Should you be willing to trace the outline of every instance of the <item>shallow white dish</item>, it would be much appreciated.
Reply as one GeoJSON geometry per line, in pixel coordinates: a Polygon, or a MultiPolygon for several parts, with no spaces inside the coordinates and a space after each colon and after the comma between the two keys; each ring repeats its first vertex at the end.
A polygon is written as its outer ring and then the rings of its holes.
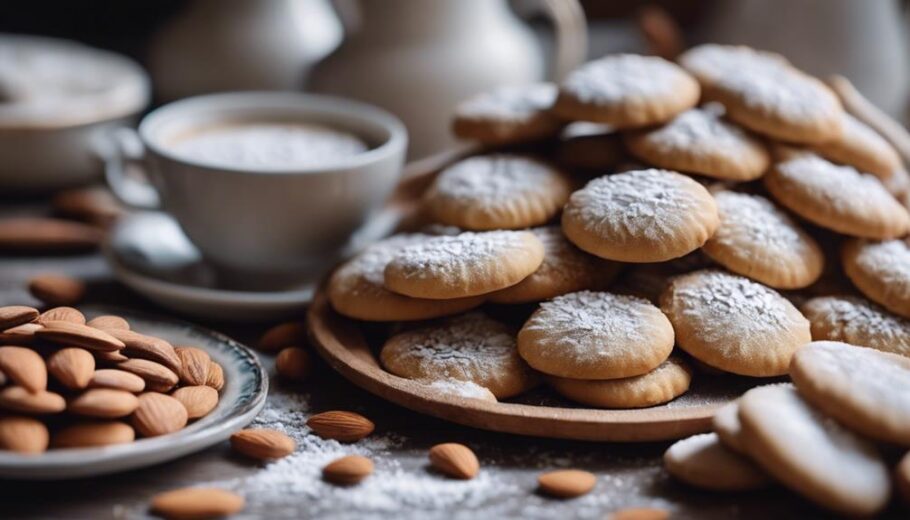
{"type": "Polygon", "coordinates": [[[202,348],[223,367],[225,379],[218,406],[209,414],[178,432],[164,436],[137,440],[133,443],[108,447],[52,450],[40,455],[21,455],[0,451],[0,478],[31,480],[50,480],[76,478],[108,474],[152,465],[172,460],[221,442],[253,420],[265,404],[268,391],[268,375],[254,354],[244,346],[221,334],[183,322],[154,317],[120,308],[97,306],[87,306],[79,308],[89,317],[105,314],[115,314],[127,318],[134,330],[164,338],[174,344],[192,345],[202,348]]]}

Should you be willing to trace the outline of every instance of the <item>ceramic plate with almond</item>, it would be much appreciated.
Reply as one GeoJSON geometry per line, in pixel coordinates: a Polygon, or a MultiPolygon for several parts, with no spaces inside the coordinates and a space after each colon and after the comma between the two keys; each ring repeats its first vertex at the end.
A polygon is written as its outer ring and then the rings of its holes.
{"type": "Polygon", "coordinates": [[[264,406],[269,379],[253,352],[223,335],[185,323],[152,317],[120,309],[97,307],[59,307],[40,313],[26,307],[1,307],[0,321],[7,325],[24,322],[0,332],[0,449],[0,477],[18,479],[63,479],[113,473],[168,461],[221,442],[250,422],[264,406]]]}

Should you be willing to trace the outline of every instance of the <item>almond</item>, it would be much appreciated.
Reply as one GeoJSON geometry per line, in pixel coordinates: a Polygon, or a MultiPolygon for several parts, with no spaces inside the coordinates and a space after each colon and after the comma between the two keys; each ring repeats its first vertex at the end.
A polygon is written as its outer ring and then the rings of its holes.
{"type": "Polygon", "coordinates": [[[208,377],[205,384],[219,391],[223,388],[225,382],[224,379],[223,369],[220,364],[212,361],[209,367],[208,377]]]}
{"type": "Polygon", "coordinates": [[[60,395],[52,392],[44,391],[33,393],[20,386],[10,386],[0,390],[0,409],[4,409],[10,411],[31,414],[48,414],[61,412],[65,409],[66,405],[64,398],[60,395]]]}
{"type": "Polygon", "coordinates": [[[39,314],[37,310],[31,307],[23,306],[4,306],[0,308],[0,330],[5,330],[20,325],[31,322],[38,318],[39,314]]]}
{"type": "Polygon", "coordinates": [[[627,508],[613,512],[608,518],[608,520],[668,520],[670,517],[670,513],[666,509],[644,507],[642,508],[627,508]]]}
{"type": "Polygon", "coordinates": [[[215,488],[183,488],[158,494],[152,499],[151,510],[155,514],[171,520],[196,520],[225,517],[240,512],[246,506],[243,498],[230,492],[215,488]]]}
{"type": "Polygon", "coordinates": [[[9,416],[0,418],[0,451],[5,450],[26,454],[39,454],[47,450],[49,433],[46,427],[42,422],[32,418],[26,417],[9,416]]]}
{"type": "Polygon", "coordinates": [[[124,343],[125,347],[120,353],[130,358],[138,358],[150,360],[161,364],[178,374],[182,364],[173,346],[168,342],[160,338],[149,336],[125,329],[101,329],[124,343]]]}
{"type": "Polygon", "coordinates": [[[231,447],[235,451],[251,458],[263,460],[282,458],[292,453],[296,448],[296,441],[280,431],[269,429],[244,429],[233,434],[230,438],[231,447]]]}
{"type": "Polygon", "coordinates": [[[265,352],[276,352],[282,348],[307,343],[307,333],[305,324],[302,322],[287,322],[275,326],[265,332],[257,344],[258,349],[265,352]]]}
{"type": "Polygon", "coordinates": [[[123,349],[125,345],[121,341],[102,331],[85,325],[63,321],[52,321],[44,324],[44,328],[35,331],[35,337],[66,346],[78,346],[94,351],[111,351],[123,349]]]}
{"type": "Polygon", "coordinates": [[[86,320],[83,314],[73,307],[62,306],[60,307],[55,307],[44,312],[38,317],[38,323],[43,325],[48,322],[57,321],[62,321],[80,324],[86,324],[86,320]]]}
{"type": "Polygon", "coordinates": [[[130,425],[117,421],[91,421],[76,423],[65,427],[55,432],[51,440],[51,445],[55,448],[68,448],[95,447],[129,443],[135,439],[135,431],[130,425]]]}
{"type": "Polygon", "coordinates": [[[572,498],[584,495],[591,491],[596,486],[596,476],[589,472],[581,470],[568,469],[566,470],[558,470],[541,474],[538,478],[539,491],[547,495],[559,498],[572,498]]]}
{"type": "Polygon", "coordinates": [[[30,279],[28,285],[30,293],[36,298],[50,305],[63,306],[76,304],[81,301],[85,294],[86,288],[84,282],[62,274],[43,274],[30,279]]]}
{"type": "Polygon", "coordinates": [[[289,381],[300,382],[306,379],[312,370],[312,362],[310,354],[305,350],[299,347],[286,347],[280,351],[276,359],[276,368],[278,375],[289,381]]]}
{"type": "Polygon", "coordinates": [[[134,374],[142,378],[145,382],[146,390],[157,392],[164,392],[168,391],[178,384],[178,375],[161,364],[152,361],[140,359],[128,359],[128,360],[118,364],[117,368],[134,374]]]}
{"type": "Polygon", "coordinates": [[[147,392],[139,395],[139,405],[132,417],[132,424],[137,431],[144,436],[149,437],[163,435],[177,431],[185,427],[188,417],[186,408],[177,400],[170,396],[153,392],[147,392]]]}
{"type": "Polygon", "coordinates": [[[34,332],[42,328],[42,325],[33,322],[20,325],[10,328],[0,332],[0,344],[30,345],[35,339],[34,332]]]}
{"type": "Polygon", "coordinates": [[[24,347],[6,346],[0,348],[0,370],[12,381],[33,393],[45,390],[47,386],[47,370],[44,360],[34,351],[24,347]]]}
{"type": "Polygon", "coordinates": [[[332,439],[344,442],[355,442],[371,434],[376,426],[371,421],[359,414],[347,411],[328,411],[310,417],[306,424],[319,436],[326,439],[332,439]]]}
{"type": "Polygon", "coordinates": [[[47,370],[56,380],[68,388],[76,390],[86,388],[91,380],[95,367],[95,360],[91,353],[81,348],[72,347],[62,349],[51,354],[47,360],[47,370]]]}
{"type": "Polygon", "coordinates": [[[123,208],[106,188],[100,187],[90,187],[66,190],[57,193],[50,202],[55,213],[72,218],[85,221],[96,226],[108,227],[124,212],[123,208]]]}
{"type": "Polygon", "coordinates": [[[130,330],[130,325],[124,318],[113,315],[103,315],[89,320],[86,324],[91,327],[103,330],[130,330]]]}
{"type": "Polygon", "coordinates": [[[22,252],[68,252],[83,251],[95,248],[99,245],[103,237],[103,233],[97,228],[83,224],[59,219],[26,217],[0,218],[0,250],[22,252]]]}
{"type": "Polygon", "coordinates": [[[97,362],[106,366],[115,366],[120,363],[130,359],[119,351],[94,351],[93,354],[97,362]]]}
{"type": "Polygon", "coordinates": [[[139,405],[138,397],[126,391],[102,388],[88,390],[70,400],[67,406],[67,411],[72,414],[97,418],[112,419],[126,416],[134,412],[139,405]]]}
{"type": "Polygon", "coordinates": [[[466,446],[456,443],[444,443],[433,446],[429,452],[429,459],[432,467],[444,474],[454,478],[468,480],[474,478],[477,474],[479,470],[479,462],[476,456],[472,450],[466,446]]]}
{"type": "Polygon", "coordinates": [[[186,386],[175,390],[171,395],[183,404],[187,411],[188,419],[195,419],[206,416],[209,413],[217,406],[219,398],[217,390],[208,386],[186,386]]]}
{"type": "Polygon", "coordinates": [[[208,372],[211,361],[209,354],[205,351],[199,348],[182,346],[176,348],[177,355],[179,356],[182,367],[178,372],[180,380],[187,385],[205,385],[208,378],[208,372]]]}
{"type": "Polygon", "coordinates": [[[345,485],[351,485],[359,483],[371,474],[372,474],[374,466],[372,461],[365,457],[357,455],[349,455],[335,460],[324,467],[322,473],[325,480],[336,484],[345,485]]]}
{"type": "Polygon", "coordinates": [[[115,369],[100,369],[94,371],[89,382],[89,386],[93,388],[108,388],[122,390],[133,393],[141,393],[145,388],[145,382],[140,376],[126,371],[115,369]]]}

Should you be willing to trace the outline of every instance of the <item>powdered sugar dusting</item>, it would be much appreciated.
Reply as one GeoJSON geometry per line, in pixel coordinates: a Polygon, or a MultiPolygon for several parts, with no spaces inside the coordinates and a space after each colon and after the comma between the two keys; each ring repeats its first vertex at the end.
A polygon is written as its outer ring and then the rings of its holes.
{"type": "Polygon", "coordinates": [[[679,66],[660,58],[628,54],[617,54],[608,56],[589,62],[570,74],[560,88],[584,103],[609,104],[617,104],[634,99],[675,96],[680,85],[692,80],[679,66]]]}
{"type": "Polygon", "coordinates": [[[880,242],[870,242],[864,241],[857,251],[854,261],[857,269],[879,280],[889,294],[910,296],[910,248],[906,239],[899,239],[880,242]]]}
{"type": "Polygon", "coordinates": [[[418,243],[430,237],[430,234],[402,234],[393,236],[371,245],[365,250],[338,269],[334,275],[334,279],[350,281],[348,288],[354,295],[363,286],[358,283],[358,278],[375,287],[382,287],[384,280],[384,269],[389,262],[402,247],[418,243]]]}
{"type": "Polygon", "coordinates": [[[475,156],[458,162],[441,172],[431,191],[430,199],[438,198],[458,201],[462,203],[470,202],[472,206],[487,210],[503,207],[509,200],[540,199],[549,199],[552,193],[568,192],[568,183],[559,171],[547,164],[531,158],[514,155],[497,155],[475,156]]]}
{"type": "Polygon", "coordinates": [[[813,336],[817,339],[840,341],[851,344],[899,354],[910,357],[910,320],[891,314],[879,306],[860,297],[848,296],[815,297],[803,305],[802,310],[813,326],[813,336]]]}
{"type": "Polygon", "coordinates": [[[770,201],[762,196],[725,191],[714,194],[720,217],[721,224],[715,234],[710,240],[729,248],[744,248],[748,251],[765,251],[772,250],[781,255],[788,256],[804,256],[812,247],[812,239],[802,231],[790,216],[778,208],[770,201]]]}
{"type": "Polygon", "coordinates": [[[527,85],[506,85],[473,97],[458,105],[455,116],[470,119],[493,119],[514,122],[524,122],[547,110],[552,106],[557,94],[557,87],[551,83],[538,83],[527,85]]]}
{"type": "Polygon", "coordinates": [[[443,393],[447,395],[473,399],[478,399],[488,401],[496,401],[495,397],[488,389],[470,381],[464,381],[456,379],[442,379],[438,380],[432,380],[422,382],[432,389],[443,393]]]}
{"type": "Polygon", "coordinates": [[[665,154],[676,153],[705,157],[722,157],[736,162],[742,155],[753,155],[752,148],[762,145],[739,127],[726,121],[716,112],[698,108],[693,108],[681,114],[663,126],[646,134],[644,139],[656,149],[665,154]]]}

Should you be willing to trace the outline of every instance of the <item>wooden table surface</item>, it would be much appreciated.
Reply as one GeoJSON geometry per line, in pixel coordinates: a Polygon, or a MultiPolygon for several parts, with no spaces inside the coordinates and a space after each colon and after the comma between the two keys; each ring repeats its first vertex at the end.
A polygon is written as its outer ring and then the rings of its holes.
{"type": "MultiPolygon", "coordinates": [[[[299,386],[284,385],[273,378],[269,406],[259,422],[288,430],[297,440],[303,452],[271,465],[255,464],[232,455],[226,443],[170,463],[126,473],[91,479],[55,482],[0,481],[0,518],[141,518],[147,516],[148,499],[156,492],[182,486],[212,484],[231,488],[246,496],[247,508],[238,518],[520,518],[607,518],[609,512],[628,507],[660,507],[673,512],[673,518],[823,518],[828,515],[779,489],[743,494],[717,494],[693,490],[671,480],[661,468],[661,456],[667,444],[609,444],[540,439],[485,432],[462,427],[420,415],[382,401],[352,386],[320,362],[312,379],[299,386]],[[318,440],[303,424],[308,414],[331,409],[357,410],[376,422],[377,431],[368,441],[348,446],[318,440]],[[481,478],[473,482],[450,481],[428,470],[425,453],[433,444],[447,441],[463,442],[475,450],[482,464],[481,478]],[[534,493],[537,475],[544,470],[575,466],[598,474],[597,488],[584,498],[565,501],[549,499],[534,493]],[[338,453],[365,452],[376,462],[376,474],[359,486],[349,489],[332,487],[315,477],[325,458],[338,453]]],[[[170,315],[115,282],[99,254],[54,257],[0,256],[0,304],[39,304],[25,290],[25,281],[34,274],[51,271],[68,273],[90,282],[88,303],[110,303],[170,315]]],[[[251,345],[265,327],[217,323],[201,323],[251,345]]],[[[5,202],[0,215],[44,212],[41,202],[19,203],[5,202]]],[[[272,358],[262,356],[273,375],[272,358]]]]}

